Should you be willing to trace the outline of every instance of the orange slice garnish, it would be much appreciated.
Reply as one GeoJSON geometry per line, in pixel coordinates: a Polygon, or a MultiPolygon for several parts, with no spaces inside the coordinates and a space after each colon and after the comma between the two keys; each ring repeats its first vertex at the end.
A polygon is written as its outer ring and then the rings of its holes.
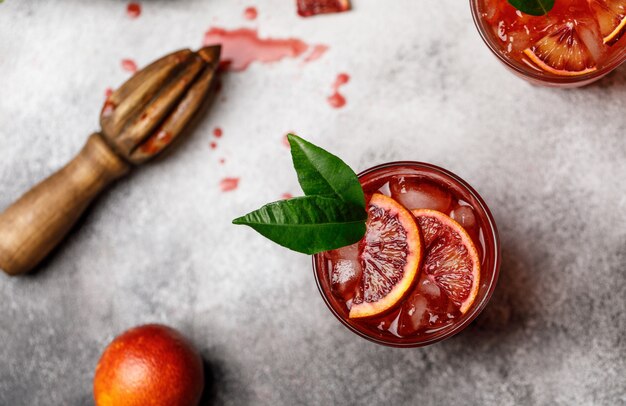
{"type": "Polygon", "coordinates": [[[395,306],[402,299],[413,284],[421,264],[422,256],[422,245],[420,233],[415,219],[407,209],[392,198],[376,193],[372,197],[367,206],[368,216],[366,233],[360,244],[360,259],[362,270],[360,293],[353,301],[349,314],[349,318],[359,318],[375,316],[385,312],[395,306]]]}
{"type": "Polygon", "coordinates": [[[420,229],[424,240],[424,260],[421,271],[438,286],[459,309],[461,313],[466,313],[472,305],[477,297],[480,280],[480,262],[477,250],[471,238],[462,226],[450,217],[438,211],[425,209],[412,210],[420,229]]]}
{"type": "Polygon", "coordinates": [[[558,76],[577,76],[587,74],[596,71],[596,64],[591,54],[581,39],[577,31],[575,22],[566,22],[555,29],[549,34],[542,38],[533,45],[525,50],[524,53],[530,60],[535,65],[542,70],[558,76]]]}

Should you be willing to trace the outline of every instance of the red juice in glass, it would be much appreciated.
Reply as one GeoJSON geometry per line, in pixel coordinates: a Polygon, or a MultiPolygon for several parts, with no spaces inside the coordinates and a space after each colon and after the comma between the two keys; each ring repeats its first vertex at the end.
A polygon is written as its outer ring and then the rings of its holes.
{"type": "Polygon", "coordinates": [[[358,335],[380,344],[399,347],[411,347],[427,345],[444,339],[462,330],[482,311],[494,290],[498,275],[500,260],[498,233],[493,218],[480,196],[466,183],[454,174],[433,165],[415,162],[395,162],[374,167],[358,175],[366,197],[368,214],[368,229],[362,241],[351,246],[315,255],[313,259],[314,270],[319,289],[329,308],[343,324],[358,335]],[[419,264],[415,273],[411,278],[400,272],[408,263],[419,264]],[[409,235],[420,236],[410,240],[409,235]],[[389,208],[386,214],[382,208],[389,208]]]}
{"type": "Polygon", "coordinates": [[[581,86],[592,82],[611,72],[626,59],[626,38],[622,35],[626,29],[626,0],[556,0],[554,7],[544,16],[534,16],[525,14],[515,8],[506,0],[470,0],[475,23],[486,44],[502,62],[520,76],[536,84],[561,87],[570,87],[581,86]]]}

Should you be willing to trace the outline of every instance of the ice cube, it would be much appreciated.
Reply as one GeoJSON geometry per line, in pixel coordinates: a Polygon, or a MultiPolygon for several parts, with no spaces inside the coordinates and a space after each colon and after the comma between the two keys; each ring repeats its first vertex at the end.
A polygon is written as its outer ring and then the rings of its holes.
{"type": "Polygon", "coordinates": [[[440,186],[428,181],[423,180],[419,178],[399,176],[394,178],[390,181],[390,188],[392,197],[410,210],[417,209],[431,209],[446,212],[449,208],[452,202],[452,198],[451,194],[440,186]]]}
{"type": "Polygon", "coordinates": [[[599,61],[603,56],[607,50],[607,48],[604,44],[602,36],[596,26],[596,25],[591,23],[587,21],[581,21],[577,27],[580,38],[591,54],[595,62],[599,61]]]}
{"type": "Polygon", "coordinates": [[[422,279],[420,280],[417,288],[419,293],[428,298],[433,299],[439,299],[441,292],[440,288],[431,280],[426,276],[422,276],[422,279]]]}
{"type": "Polygon", "coordinates": [[[340,248],[329,252],[329,256],[331,260],[336,261],[341,259],[354,261],[358,261],[359,257],[359,244],[357,243],[352,245],[340,248]]]}
{"type": "Polygon", "coordinates": [[[461,226],[467,230],[474,227],[476,223],[476,220],[474,212],[472,208],[468,206],[457,206],[451,213],[451,218],[458,222],[461,226]]]}
{"type": "Polygon", "coordinates": [[[357,289],[361,274],[361,269],[358,261],[347,259],[339,259],[333,263],[333,268],[331,274],[331,283],[333,292],[345,300],[351,300],[354,296],[357,289]]]}
{"type": "Polygon", "coordinates": [[[404,336],[413,334],[425,326],[428,321],[427,308],[428,302],[425,297],[416,292],[409,297],[404,304],[402,310],[399,320],[398,331],[399,335],[404,336]]]}

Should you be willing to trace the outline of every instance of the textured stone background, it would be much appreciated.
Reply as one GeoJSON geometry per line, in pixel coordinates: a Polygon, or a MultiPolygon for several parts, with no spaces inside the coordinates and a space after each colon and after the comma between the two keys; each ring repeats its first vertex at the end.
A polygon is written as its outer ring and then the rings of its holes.
{"type": "Polygon", "coordinates": [[[121,58],[134,58],[140,66],[173,49],[199,46],[207,27],[258,27],[262,36],[301,38],[310,43],[326,43],[332,48],[321,60],[305,65],[293,59],[225,76],[222,96],[189,139],[170,156],[133,173],[100,198],[64,245],[34,275],[14,279],[0,274],[0,405],[92,405],[91,382],[98,356],[111,339],[125,329],[146,322],[165,322],[185,332],[203,352],[211,374],[207,404],[232,405],[466,404],[479,405],[626,405],[626,138],[626,67],[591,87],[568,91],[531,87],[502,68],[481,41],[472,23],[467,1],[357,0],[354,12],[305,20],[296,17],[293,1],[230,0],[144,1],[142,17],[130,21],[123,1],[63,1],[5,0],[0,6],[0,208],[4,208],[29,187],[71,159],[94,129],[106,86],[116,87],[129,76],[120,67],[121,58]],[[376,346],[350,333],[329,313],[316,289],[308,257],[283,250],[245,228],[232,227],[229,220],[287,192],[300,192],[281,136],[290,129],[335,152],[359,170],[387,161],[404,159],[430,161],[458,173],[478,189],[492,209],[500,229],[504,258],[498,290],[482,316],[460,336],[427,348],[403,350],[376,346]],[[337,73],[349,72],[352,81],[343,89],[349,104],[338,111],[325,102],[337,73]],[[221,193],[218,182],[227,175],[242,178],[237,191],[221,193]],[[256,23],[243,20],[243,9],[256,4],[260,14],[256,23]],[[209,147],[215,125],[225,130],[216,151],[209,147]]]}

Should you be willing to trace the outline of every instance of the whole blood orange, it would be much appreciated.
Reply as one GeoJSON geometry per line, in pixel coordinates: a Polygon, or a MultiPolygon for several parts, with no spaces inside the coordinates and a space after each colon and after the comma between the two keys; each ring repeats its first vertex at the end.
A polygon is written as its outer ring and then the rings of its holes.
{"type": "Polygon", "coordinates": [[[375,193],[367,205],[368,217],[366,228],[366,233],[360,244],[360,260],[362,268],[361,284],[358,295],[353,301],[349,314],[349,318],[360,318],[374,316],[383,313],[397,304],[405,295],[415,280],[422,258],[422,246],[420,233],[414,218],[409,211],[393,199],[384,195],[375,193]]]}
{"type": "Polygon", "coordinates": [[[166,326],[153,324],[133,328],[114,339],[105,350],[97,366],[94,381],[94,398],[97,406],[196,406],[201,398],[204,385],[204,376],[202,358],[189,341],[178,332],[166,326]]]}
{"type": "Polygon", "coordinates": [[[471,306],[477,296],[480,280],[480,262],[477,250],[469,235],[461,225],[445,214],[434,210],[419,209],[411,211],[416,219],[423,236],[425,249],[424,260],[422,267],[423,272],[447,295],[450,300],[458,306],[461,313],[466,313],[471,306]]]}

